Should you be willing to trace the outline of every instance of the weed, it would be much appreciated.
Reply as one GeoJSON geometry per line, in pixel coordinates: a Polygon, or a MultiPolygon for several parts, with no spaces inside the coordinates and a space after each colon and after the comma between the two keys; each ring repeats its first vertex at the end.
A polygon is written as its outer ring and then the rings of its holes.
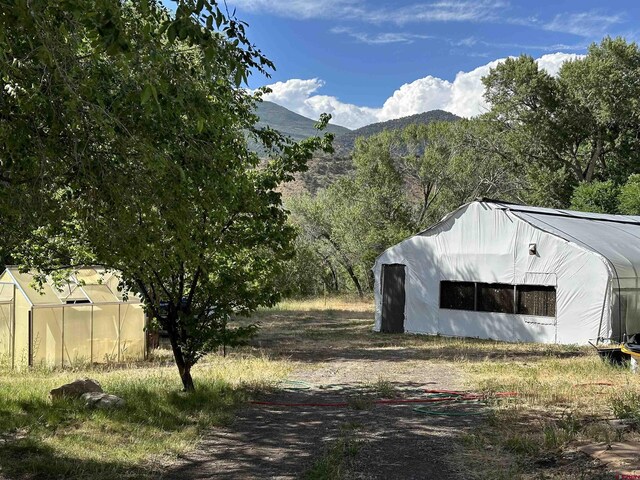
{"type": "Polygon", "coordinates": [[[615,417],[622,419],[629,419],[637,422],[640,421],[640,392],[634,391],[624,391],[623,393],[613,396],[610,400],[610,405],[615,417]]]}
{"type": "Polygon", "coordinates": [[[371,397],[364,395],[356,395],[348,398],[348,401],[349,407],[355,410],[369,410],[373,408],[373,400],[371,397]]]}
{"type": "Polygon", "coordinates": [[[359,450],[361,442],[357,436],[357,432],[362,426],[356,423],[349,423],[341,426],[341,436],[331,444],[324,455],[314,463],[312,467],[307,471],[303,478],[306,480],[339,480],[347,477],[349,464],[359,450]]]}
{"type": "Polygon", "coordinates": [[[380,377],[376,382],[372,384],[369,388],[374,394],[382,398],[393,398],[398,396],[398,391],[394,385],[389,381],[380,377]]]}

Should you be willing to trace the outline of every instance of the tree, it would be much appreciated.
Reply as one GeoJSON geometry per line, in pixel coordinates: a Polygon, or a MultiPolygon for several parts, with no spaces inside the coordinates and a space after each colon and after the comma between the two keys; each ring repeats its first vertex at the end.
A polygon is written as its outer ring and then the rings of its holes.
{"type": "MultiPolygon", "coordinates": [[[[201,53],[204,68],[218,71],[225,64],[236,85],[247,79],[250,69],[265,72],[274,65],[246,39],[245,24],[223,14],[215,1],[175,0],[176,12],[171,17],[153,0],[126,2],[115,0],[38,0],[20,2],[0,0],[0,87],[0,138],[0,221],[3,226],[3,241],[0,247],[0,257],[8,259],[13,246],[22,244],[25,234],[45,221],[41,217],[56,217],[56,201],[40,193],[52,191],[46,183],[61,177],[71,178],[92,167],[86,161],[108,154],[97,146],[132,139],[131,131],[123,130],[122,121],[110,107],[116,91],[106,92],[100,89],[100,82],[107,77],[109,68],[125,68],[137,61],[139,45],[160,45],[178,41],[185,47],[201,53]],[[132,14],[155,21],[158,29],[140,30],[134,35],[127,17],[132,14]],[[97,76],[85,75],[89,69],[97,76]]],[[[148,77],[128,101],[134,103],[157,96],[157,85],[148,77]]]]}
{"type": "Polygon", "coordinates": [[[491,129],[489,123],[478,120],[410,125],[401,131],[386,131],[368,138],[358,138],[353,155],[353,175],[339,179],[313,197],[306,195],[293,200],[290,206],[293,213],[292,220],[314,247],[319,256],[327,259],[329,265],[339,265],[347,279],[361,295],[374,287],[370,272],[377,256],[390,246],[438,221],[443,215],[465,203],[480,196],[498,197],[507,200],[514,198],[522,187],[518,176],[501,156],[491,151],[491,129]]]}
{"type": "Polygon", "coordinates": [[[574,189],[571,201],[571,209],[581,211],[598,213],[617,214],[619,211],[619,188],[610,180],[606,181],[594,181],[590,183],[583,183],[574,189]]]}
{"type": "Polygon", "coordinates": [[[259,306],[273,304],[277,298],[275,282],[283,261],[291,256],[294,233],[275,187],[304,169],[313,150],[330,148],[331,135],[296,143],[269,129],[256,129],[254,107],[260,96],[241,88],[251,69],[263,71],[272,64],[245,39],[244,24],[226,17],[214,2],[179,2],[175,17],[154,2],[124,3],[104,0],[84,11],[84,2],[35,2],[26,10],[20,1],[2,12],[3,66],[9,66],[2,85],[13,93],[0,102],[3,173],[5,184],[0,212],[4,224],[16,207],[9,202],[24,191],[30,193],[32,220],[11,246],[12,255],[27,267],[36,267],[46,273],[84,263],[95,263],[121,272],[123,286],[143,297],[147,310],[167,331],[183,385],[186,391],[195,389],[190,369],[206,352],[252,332],[252,327],[232,330],[226,325],[231,315],[246,315],[259,306]],[[246,135],[263,144],[272,157],[264,164],[247,147],[246,135]]]}
{"type": "Polygon", "coordinates": [[[293,213],[293,220],[301,229],[306,237],[312,240],[318,254],[327,258],[328,265],[338,265],[344,272],[348,281],[361,296],[374,285],[370,270],[377,255],[388,246],[394,244],[410,233],[410,213],[405,200],[404,182],[394,163],[394,152],[399,144],[397,135],[388,131],[366,139],[358,139],[352,156],[355,169],[353,176],[340,178],[327,188],[318,192],[314,197],[306,195],[293,200],[290,205],[293,213]]]}
{"type": "Polygon", "coordinates": [[[461,205],[479,197],[498,198],[504,200],[517,199],[523,188],[523,183],[515,171],[512,162],[496,149],[496,132],[491,123],[481,117],[476,119],[411,125],[399,133],[402,140],[402,154],[396,156],[397,167],[403,178],[413,216],[413,230],[424,229],[461,205]]]}
{"type": "Polygon", "coordinates": [[[640,174],[633,174],[628,179],[626,183],[620,187],[619,196],[618,194],[619,209],[620,213],[626,215],[640,215],[640,174]]]}
{"type": "Polygon", "coordinates": [[[569,205],[572,189],[580,183],[611,179],[618,184],[624,182],[628,175],[639,170],[640,138],[637,134],[640,123],[640,108],[636,100],[640,95],[640,85],[636,80],[640,70],[640,51],[635,43],[628,43],[622,38],[611,39],[607,37],[599,44],[591,44],[585,57],[564,63],[557,76],[553,77],[540,68],[532,58],[527,56],[507,60],[496,67],[483,79],[486,89],[485,97],[492,106],[488,116],[503,132],[499,148],[529,175],[532,187],[546,189],[546,195],[533,194],[533,201],[555,207],[569,205]]]}

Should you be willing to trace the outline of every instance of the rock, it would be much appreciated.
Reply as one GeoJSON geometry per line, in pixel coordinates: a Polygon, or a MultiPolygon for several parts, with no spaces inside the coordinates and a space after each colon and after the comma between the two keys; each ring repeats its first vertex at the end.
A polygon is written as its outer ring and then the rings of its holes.
{"type": "Polygon", "coordinates": [[[90,392],[97,392],[102,393],[103,389],[98,381],[90,378],[86,378],[84,379],[79,379],[67,384],[61,386],[50,391],[51,398],[55,400],[66,397],[73,398],[79,398],[84,394],[90,392]]]}
{"type": "Polygon", "coordinates": [[[80,397],[84,400],[87,407],[103,409],[107,409],[117,407],[121,407],[126,404],[125,400],[115,395],[105,393],[101,392],[87,392],[80,397]]]}

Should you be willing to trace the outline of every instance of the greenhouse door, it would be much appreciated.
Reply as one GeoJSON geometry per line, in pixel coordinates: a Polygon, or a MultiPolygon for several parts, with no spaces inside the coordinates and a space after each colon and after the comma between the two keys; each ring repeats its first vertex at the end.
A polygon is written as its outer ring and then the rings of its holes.
{"type": "Polygon", "coordinates": [[[405,266],[400,264],[391,264],[389,265],[382,265],[382,312],[381,331],[387,333],[404,333],[405,305],[405,266]]]}

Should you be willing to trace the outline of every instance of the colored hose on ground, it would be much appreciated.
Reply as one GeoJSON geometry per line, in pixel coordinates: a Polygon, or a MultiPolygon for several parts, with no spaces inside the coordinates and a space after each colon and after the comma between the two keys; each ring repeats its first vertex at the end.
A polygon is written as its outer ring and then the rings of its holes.
{"type": "Polygon", "coordinates": [[[593,386],[614,386],[614,384],[610,382],[590,382],[588,383],[583,383],[575,384],[572,386],[576,387],[593,386]]]}
{"type": "Polygon", "coordinates": [[[311,385],[307,382],[296,380],[285,380],[278,383],[283,388],[287,390],[307,390],[311,389],[311,385]]]}
{"type": "MultiPolygon", "coordinates": [[[[255,405],[279,406],[292,407],[298,407],[302,406],[317,407],[344,407],[352,405],[348,402],[322,403],[293,403],[279,402],[257,401],[248,402],[255,405]]],[[[430,398],[429,397],[422,399],[385,399],[373,400],[369,403],[376,404],[396,404],[419,403],[431,403],[457,400],[457,397],[452,397],[430,398]]]]}

